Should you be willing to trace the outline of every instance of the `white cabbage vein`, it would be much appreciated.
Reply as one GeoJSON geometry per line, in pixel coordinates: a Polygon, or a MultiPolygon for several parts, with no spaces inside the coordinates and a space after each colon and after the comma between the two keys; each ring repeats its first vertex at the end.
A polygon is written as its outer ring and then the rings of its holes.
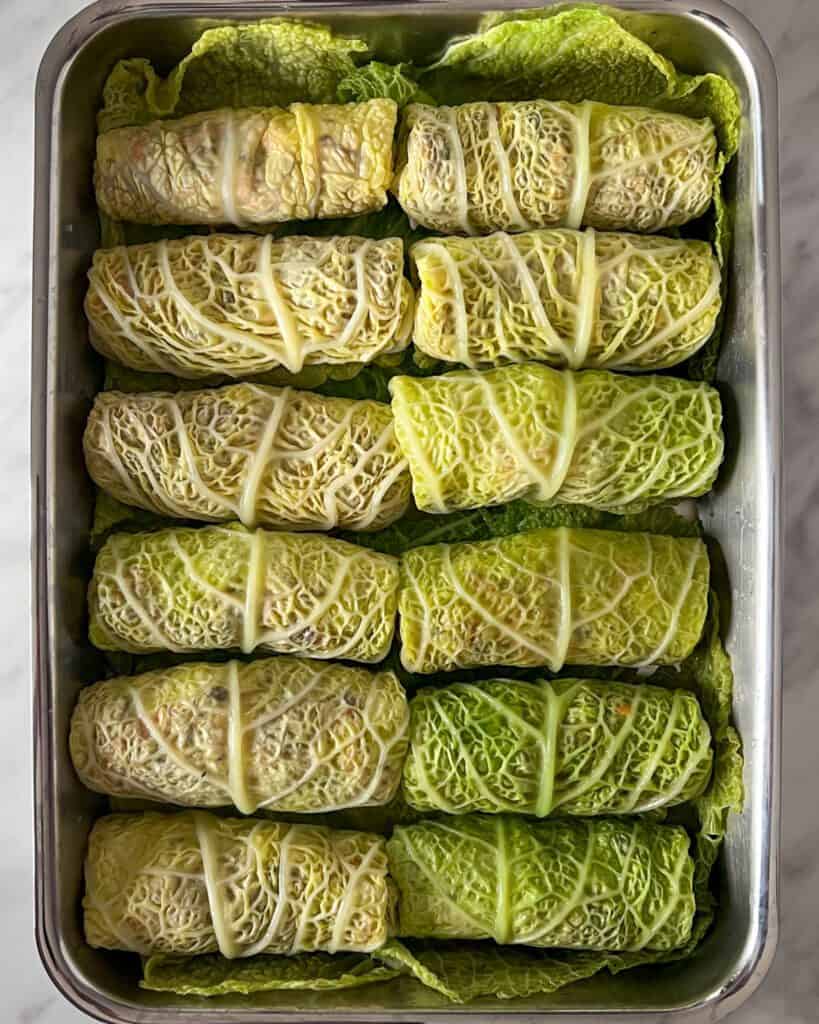
{"type": "Polygon", "coordinates": [[[692,651],[700,637],[707,608],[709,564],[705,546],[699,539],[564,528],[538,530],[483,542],[419,547],[402,556],[399,604],[402,664],[408,671],[422,673],[496,665],[546,667],[554,671],[566,664],[643,666],[678,663],[692,651]]]}
{"type": "Polygon", "coordinates": [[[283,367],[296,374],[306,365],[360,363],[402,350],[408,344],[412,324],[413,290],[403,275],[403,242],[398,238],[375,240],[351,235],[322,238],[295,236],[275,240],[270,236],[214,234],[95,251],[85,302],[92,344],[106,356],[137,370],[165,372],[192,379],[217,374],[240,378],[283,367]]]}
{"type": "Polygon", "coordinates": [[[400,933],[411,937],[445,939],[493,939],[496,943],[613,951],[670,950],[686,944],[694,914],[693,867],[687,834],[683,829],[633,820],[570,820],[536,822],[505,815],[490,817],[467,815],[397,827],[387,845],[391,872],[399,888],[400,933]]]}
{"type": "Polygon", "coordinates": [[[661,501],[700,496],[712,487],[725,451],[719,393],[707,384],[662,376],[631,377],[599,371],[558,371],[536,363],[487,371],[459,371],[432,378],[395,377],[390,383],[397,438],[409,462],[414,500],[421,510],[438,513],[495,505],[520,498],[543,503],[576,503],[614,512],[638,510],[661,501]]]}
{"type": "Polygon", "coordinates": [[[217,649],[265,650],[324,659],[344,658],[363,662],[377,662],[387,655],[394,630],[398,583],[397,559],[319,535],[249,531],[233,525],[198,529],[174,529],[142,534],[115,534],[109,538],[97,556],[89,596],[92,641],[100,648],[136,652],[159,651],[193,652],[217,649]]]}
{"type": "Polygon", "coordinates": [[[396,791],[406,750],[409,715],[403,689],[392,672],[372,673],[349,666],[322,664],[285,656],[246,663],[192,664],[99,682],[82,690],[71,722],[70,751],[78,776],[88,788],[109,795],[141,798],[199,807],[235,805],[245,815],[259,809],[312,813],[388,803],[396,791]]]}
{"type": "Polygon", "coordinates": [[[291,954],[314,951],[369,951],[383,944],[391,928],[394,901],[383,838],[360,832],[338,832],[316,826],[217,818],[202,811],[175,814],[111,815],[100,819],[92,829],[86,863],[86,891],[83,903],[86,939],[91,946],[137,952],[194,955],[217,951],[228,958],[252,956],[258,953],[291,954]]]}
{"type": "Polygon", "coordinates": [[[721,305],[719,263],[708,242],[597,231],[589,228],[582,232],[565,229],[547,229],[511,235],[500,232],[481,238],[430,238],[417,243],[409,250],[420,284],[415,313],[414,343],[429,356],[477,368],[536,360],[560,367],[650,370],[675,366],[698,350],[712,334],[721,305]]]}
{"type": "Polygon", "coordinates": [[[244,383],[200,392],[127,394],[111,391],[97,394],[84,434],[85,463],[94,482],[118,500],[167,516],[217,522],[236,518],[250,528],[257,525],[323,530],[337,528],[372,530],[389,525],[405,513],[411,492],[407,464],[396,439],[390,407],[377,402],[325,397],[311,393],[244,383]]]}
{"type": "Polygon", "coordinates": [[[148,224],[231,224],[241,227],[306,219],[350,216],[383,208],[392,174],[392,142],[398,112],[394,100],[376,99],[359,104],[333,105],[292,104],[289,108],[222,109],[193,114],[182,118],[114,129],[98,135],[94,178],[98,206],[112,218],[148,224]]]}
{"type": "Polygon", "coordinates": [[[411,702],[410,748],[404,768],[403,789],[408,803],[420,811],[443,811],[449,814],[515,812],[544,817],[552,813],[587,815],[637,813],[677,804],[699,796],[709,781],[713,757],[710,731],[693,694],[651,686],[581,680],[530,683],[500,679],[478,684],[459,684],[421,691],[411,702]]]}

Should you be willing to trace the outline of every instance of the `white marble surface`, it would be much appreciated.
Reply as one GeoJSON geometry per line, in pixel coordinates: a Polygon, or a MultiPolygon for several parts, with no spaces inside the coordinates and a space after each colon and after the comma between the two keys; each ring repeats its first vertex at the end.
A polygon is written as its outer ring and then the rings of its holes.
{"type": "MultiPolygon", "coordinates": [[[[808,1024],[819,1019],[819,737],[819,593],[819,516],[812,502],[819,501],[819,92],[819,0],[733,0],[758,25],[776,57],[781,87],[784,311],[783,337],[786,350],[787,563],[786,568],[784,794],[782,934],[776,962],[764,986],[733,1018],[739,1024],[808,1024]]],[[[12,1024],[70,1024],[88,1019],[65,1003],[45,976],[34,948],[32,906],[30,688],[28,594],[28,433],[33,95],[36,69],[47,42],[63,22],[83,5],[75,0],[1,0],[0,5],[0,103],[2,107],[0,194],[5,200],[0,217],[0,479],[3,483],[0,501],[0,652],[0,778],[4,788],[0,831],[0,1020],[12,1024]]]]}

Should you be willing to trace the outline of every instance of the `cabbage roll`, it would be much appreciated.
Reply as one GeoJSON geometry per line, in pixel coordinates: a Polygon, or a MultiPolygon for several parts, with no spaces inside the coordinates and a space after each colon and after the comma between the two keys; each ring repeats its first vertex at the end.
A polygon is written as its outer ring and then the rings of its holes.
{"type": "Polygon", "coordinates": [[[690,936],[695,908],[689,838],[684,829],[634,820],[568,820],[537,822],[503,815],[495,817],[467,816],[397,827],[387,845],[390,871],[399,889],[399,934],[440,939],[494,939],[496,943],[611,951],[670,950],[685,945],[690,936]]]}
{"type": "Polygon", "coordinates": [[[646,370],[672,367],[695,353],[712,335],[721,306],[719,264],[710,244],[697,240],[596,232],[590,228],[582,232],[565,229],[540,230],[511,235],[501,232],[481,238],[431,238],[417,243],[409,250],[421,285],[416,307],[414,343],[429,356],[477,368],[536,359],[559,367],[646,370]]]}
{"type": "Polygon", "coordinates": [[[292,104],[287,108],[222,109],[195,113],[181,118],[113,129],[98,135],[94,179],[97,201],[103,212],[116,219],[146,224],[231,224],[241,227],[315,218],[345,217],[380,209],[385,205],[392,172],[392,149],[397,113],[395,101],[375,98],[366,102],[337,105],[292,104]]]}
{"type": "Polygon", "coordinates": [[[529,682],[498,679],[474,684],[463,683],[421,690],[411,702],[410,747],[403,774],[403,793],[409,805],[423,812],[442,811],[450,814],[515,812],[543,817],[550,814],[573,815],[631,814],[672,806],[700,796],[710,780],[713,757],[710,731],[694,694],[655,686],[577,679],[529,682]]]}
{"type": "Polygon", "coordinates": [[[408,711],[404,690],[393,672],[374,673],[340,664],[322,664],[285,656],[246,663],[192,664],[99,682],[81,690],[71,723],[70,750],[76,772],[86,787],[108,795],[140,798],[201,807],[233,805],[247,815],[258,809],[310,813],[389,803],[398,786],[407,745],[408,711]]]}
{"type": "Polygon", "coordinates": [[[406,461],[397,442],[391,409],[383,403],[324,397],[313,393],[244,384],[201,391],[131,394],[104,392],[97,395],[84,435],[85,462],[93,481],[120,501],[167,516],[213,521],[238,519],[248,526],[260,525],[301,529],[375,529],[391,524],[406,511],[411,491],[406,461]]]}
{"type": "Polygon", "coordinates": [[[397,559],[320,535],[249,531],[234,523],[226,526],[111,535],[98,553],[89,591],[91,641],[101,649],[135,652],[192,652],[222,649],[258,650],[326,659],[341,658],[363,662],[376,662],[387,656],[394,630],[399,574],[397,559]]]}
{"type": "Polygon", "coordinates": [[[482,371],[463,370],[431,378],[396,377],[391,382],[396,435],[409,461],[415,503],[421,510],[438,513],[498,504],[519,498],[545,503],[577,503],[608,511],[636,511],[658,502],[703,495],[713,486],[724,452],[720,394],[707,384],[662,376],[631,377],[599,371],[558,371],[537,363],[482,371]]]}
{"type": "Polygon", "coordinates": [[[371,951],[383,944],[391,930],[394,908],[394,889],[389,879],[384,839],[364,832],[338,831],[316,826],[258,820],[219,818],[202,811],[173,814],[112,814],[97,821],[91,832],[85,866],[84,926],[88,945],[147,954],[162,953],[190,955],[217,952],[231,959],[260,953],[289,955],[301,952],[371,951]]]}
{"type": "Polygon", "coordinates": [[[296,374],[306,365],[364,363],[407,347],[412,325],[413,291],[403,274],[404,256],[401,238],[375,240],[352,236],[320,238],[296,236],[275,240],[269,236],[216,234],[95,251],[85,303],[92,345],[105,356],[136,370],[167,372],[190,380],[220,374],[237,379],[283,367],[296,374]]]}
{"type": "Polygon", "coordinates": [[[708,602],[709,562],[705,546],[700,539],[608,531],[561,528],[535,530],[482,542],[431,545],[410,550],[402,556],[399,604],[402,665],[410,672],[424,673],[495,665],[545,667],[557,672],[564,664],[642,666],[679,663],[692,652],[703,630],[708,602]]]}
{"type": "Polygon", "coordinates": [[[519,231],[552,226],[579,228],[581,224],[606,230],[656,232],[685,223],[704,213],[710,204],[716,169],[717,142],[712,122],[646,108],[614,106],[593,102],[574,104],[536,99],[520,102],[474,102],[452,107],[412,104],[404,110],[394,190],[404,210],[416,222],[443,233],[483,234],[498,230],[519,231]]]}

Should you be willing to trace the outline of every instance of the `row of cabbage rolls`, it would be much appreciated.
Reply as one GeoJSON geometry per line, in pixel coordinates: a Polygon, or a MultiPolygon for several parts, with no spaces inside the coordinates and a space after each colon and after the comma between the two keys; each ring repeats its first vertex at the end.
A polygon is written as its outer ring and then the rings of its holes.
{"type": "Polygon", "coordinates": [[[85,304],[94,346],[124,366],[201,380],[390,358],[413,342],[427,356],[471,368],[433,376],[393,376],[390,406],[249,381],[195,391],[99,394],[84,432],[86,462],[93,481],[117,500],[168,517],[220,525],[112,534],[98,553],[89,594],[92,642],[107,651],[274,652],[275,658],[188,663],[94,683],[80,693],[69,744],[78,776],[93,791],[190,807],[317,814],[400,802],[422,820],[396,825],[390,838],[299,822],[219,817],[205,811],[109,815],[94,825],[86,866],[85,927],[89,944],[144,953],[249,955],[378,950],[393,935],[605,950],[675,950],[690,937],[694,913],[693,864],[686,830],[632,816],[699,797],[712,774],[712,736],[694,695],[645,683],[503,678],[502,667],[657,666],[686,659],[700,639],[708,605],[709,559],[700,539],[579,529],[542,529],[481,542],[422,546],[395,557],[313,530],[377,530],[397,521],[411,505],[435,515],[525,499],[619,512],[707,492],[723,455],[720,400],[707,384],[605,371],[673,367],[704,345],[720,309],[720,267],[706,242],[631,234],[674,228],[702,214],[710,201],[717,147],[711,123],[655,111],[541,101],[406,108],[393,169],[396,104],[376,99],[359,104],[211,112],[105,132],[98,140],[95,182],[99,206],[111,217],[142,223],[251,227],[381,209],[391,187],[414,222],[452,236],[430,237],[410,248],[411,285],[401,239],[212,234],[98,251],[85,304]],[[334,662],[380,663],[390,653],[397,623],[403,667],[421,674],[497,666],[500,678],[442,685],[407,695],[396,673],[334,662]]]}

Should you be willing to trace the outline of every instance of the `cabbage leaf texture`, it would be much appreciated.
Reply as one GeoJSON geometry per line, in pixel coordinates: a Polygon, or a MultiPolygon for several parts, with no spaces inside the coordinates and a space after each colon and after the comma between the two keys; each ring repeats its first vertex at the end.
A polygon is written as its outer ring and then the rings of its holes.
{"type": "Polygon", "coordinates": [[[678,804],[700,796],[709,782],[713,759],[710,731],[694,694],[655,686],[573,679],[531,682],[500,679],[473,684],[463,683],[421,690],[411,701],[410,748],[403,773],[403,790],[409,805],[423,812],[442,811],[448,814],[514,812],[543,817],[551,814],[589,816],[608,814],[634,814],[678,804]]]}
{"type": "Polygon", "coordinates": [[[513,816],[467,815],[397,827],[387,846],[391,874],[399,889],[399,934],[418,938],[453,939],[493,939],[496,943],[572,949],[617,951],[672,950],[688,942],[694,914],[693,867],[686,830],[637,820],[575,819],[536,822],[513,816]]]}
{"type": "Polygon", "coordinates": [[[415,316],[414,344],[430,357],[478,368],[536,360],[560,367],[647,370],[673,367],[698,351],[713,333],[721,306],[721,276],[719,263],[709,243],[697,240],[588,230],[581,232],[565,229],[529,231],[515,235],[499,232],[480,238],[443,237],[426,239],[412,246],[410,253],[420,284],[415,316]]]}
{"type": "Polygon", "coordinates": [[[209,997],[230,994],[247,995],[258,992],[281,991],[323,991],[348,989],[390,980],[400,975],[401,971],[374,960],[371,956],[351,953],[343,954],[306,953],[292,956],[261,955],[231,961],[215,953],[194,957],[182,957],[157,954],[145,959],[140,987],[152,991],[209,997]]]}
{"type": "Polygon", "coordinates": [[[192,379],[221,375],[236,379],[283,368],[296,375],[308,366],[362,364],[407,348],[412,323],[413,291],[403,274],[403,244],[400,238],[370,239],[351,235],[321,238],[293,236],[275,240],[270,236],[214,234],[95,251],[85,303],[92,344],[107,357],[136,370],[168,373],[192,379]]]}
{"type": "Polygon", "coordinates": [[[471,235],[502,231],[516,232],[552,226],[655,233],[684,224],[706,212],[711,202],[717,155],[717,142],[712,121],[640,107],[613,106],[587,101],[576,104],[536,99],[518,102],[474,102],[452,107],[411,104],[404,110],[393,190],[410,219],[442,233],[471,235]]]}
{"type": "Polygon", "coordinates": [[[287,108],[272,107],[228,108],[201,111],[178,119],[114,128],[97,136],[94,181],[98,205],[106,216],[139,223],[257,226],[299,219],[345,217],[383,208],[392,175],[392,146],[398,106],[390,99],[374,99],[358,104],[323,104],[293,103],[287,108]]]}
{"type": "Polygon", "coordinates": [[[356,667],[284,657],[241,663],[233,661],[222,664],[195,663],[99,682],[82,690],[72,718],[70,740],[72,762],[84,786],[107,795],[148,799],[196,807],[235,805],[245,815],[260,809],[320,814],[345,808],[387,804],[397,791],[406,750],[409,715],[403,688],[392,672],[371,673],[356,667]]]}
{"type": "Polygon", "coordinates": [[[184,812],[177,814],[114,814],[99,819],[92,829],[85,868],[86,890],[83,905],[86,938],[90,946],[139,952],[193,955],[218,952],[229,959],[262,953],[367,952],[383,944],[389,932],[394,911],[394,896],[383,838],[368,833],[335,831],[323,827],[248,819],[219,818],[205,812],[184,812]]]}
{"type": "Polygon", "coordinates": [[[675,664],[691,653],[702,633],[708,606],[709,559],[701,540],[636,533],[560,528],[536,530],[489,541],[414,548],[402,555],[399,605],[402,665],[408,672],[428,673],[495,665],[545,667],[557,672],[564,664],[639,666],[675,664]]]}
{"type": "Polygon", "coordinates": [[[94,482],[119,501],[163,516],[215,522],[238,519],[250,528],[259,525],[297,529],[329,530],[338,527],[354,530],[380,529],[399,519],[408,508],[411,484],[405,460],[396,438],[390,407],[376,402],[324,397],[303,391],[271,388],[245,383],[217,389],[170,393],[126,394],[108,391],[97,395],[84,434],[85,463],[94,482]]]}
{"type": "Polygon", "coordinates": [[[402,376],[391,380],[396,433],[410,464],[415,502],[421,511],[443,513],[501,504],[521,498],[531,501],[583,505],[610,512],[637,511],[660,502],[700,496],[711,489],[723,457],[722,409],[719,394],[711,385],[662,376],[632,377],[600,371],[557,371],[538,363],[480,371],[463,370],[425,379],[402,376]]]}
{"type": "Polygon", "coordinates": [[[98,648],[138,653],[156,651],[191,652],[239,649],[246,653],[256,650],[367,662],[381,661],[389,650],[394,630],[399,573],[396,559],[320,535],[249,531],[233,523],[225,527],[183,528],[136,534],[117,533],[108,538],[98,554],[89,592],[91,640],[98,648]]]}

